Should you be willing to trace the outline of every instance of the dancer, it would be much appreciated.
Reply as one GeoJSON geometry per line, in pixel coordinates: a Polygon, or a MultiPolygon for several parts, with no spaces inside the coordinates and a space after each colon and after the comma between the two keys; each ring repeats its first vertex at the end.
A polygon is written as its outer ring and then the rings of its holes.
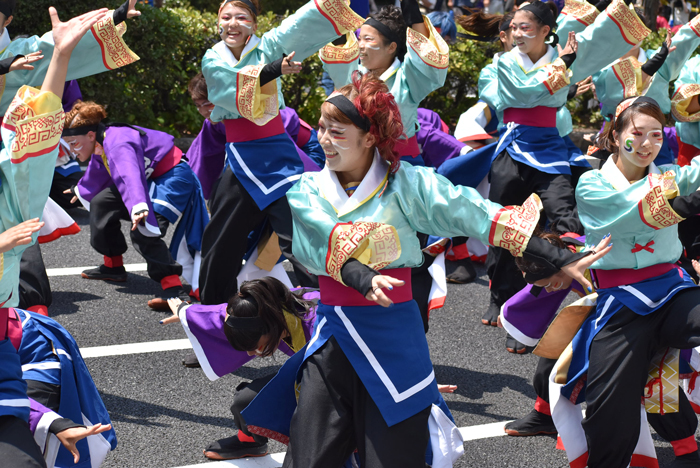
{"type": "MultiPolygon", "coordinates": [[[[696,190],[700,187],[700,164],[694,162],[689,166],[656,166],[653,162],[662,147],[664,117],[657,103],[649,97],[625,99],[617,108],[612,122],[601,142],[612,155],[599,171],[592,171],[582,176],[576,191],[579,215],[585,228],[587,248],[611,234],[616,243],[610,254],[593,264],[592,274],[598,285],[596,311],[587,318],[571,344],[572,353],[564,353],[555,366],[554,374],[565,376],[565,385],[550,384],[550,393],[553,418],[565,444],[570,462],[587,459],[589,467],[627,467],[640,437],[639,395],[644,391],[650,357],[667,347],[683,349],[700,345],[700,315],[698,290],[683,270],[674,265],[682,251],[675,224],[700,211],[696,190]],[[587,402],[586,416],[582,423],[580,411],[570,403],[587,402]],[[624,421],[625,430],[617,430],[614,421],[624,421]],[[587,448],[581,445],[585,433],[587,448]]],[[[673,466],[696,466],[699,460],[695,451],[694,459],[687,464],[679,463],[673,466]]]]}
{"type": "MultiPolygon", "coordinates": [[[[0,407],[0,453],[4,465],[11,467],[46,466],[41,453],[33,442],[27,426],[30,404],[26,394],[26,382],[22,379],[20,359],[12,340],[8,336],[9,306],[15,306],[18,300],[19,260],[24,246],[33,241],[33,235],[41,225],[38,220],[48,196],[63,122],[60,101],[64,86],[70,57],[77,44],[90,28],[102,21],[106,21],[107,9],[90,12],[61,24],[55,9],[51,6],[50,11],[54,49],[41,90],[24,86],[18,91],[3,120],[2,129],[4,145],[0,157],[0,171],[3,175],[1,216],[2,274],[0,278],[0,333],[0,346],[3,352],[0,381],[2,395],[0,407]]],[[[69,429],[74,444],[76,431],[69,429]]],[[[90,431],[78,430],[85,435],[90,431]]]]}
{"type": "Polygon", "coordinates": [[[133,246],[146,259],[148,276],[162,286],[162,292],[148,302],[149,307],[158,310],[168,310],[167,299],[176,296],[188,301],[188,294],[182,286],[180,274],[186,278],[195,292],[198,287],[198,268],[202,233],[208,221],[208,215],[198,180],[174,143],[173,137],[163,132],[125,124],[103,122],[107,115],[104,107],[93,102],[79,101],[67,115],[63,137],[81,162],[90,161],[88,168],[78,184],[70,191],[90,212],[91,246],[104,257],[104,263],[97,268],[83,271],[82,278],[122,282],[128,280],[122,257],[128,247],[121,230],[121,220],[129,220],[132,225],[130,235],[133,246]],[[163,239],[169,225],[178,223],[169,250],[163,239]]]}
{"type": "MultiPolygon", "coordinates": [[[[507,209],[482,199],[473,189],[453,186],[430,170],[399,162],[393,143],[402,133],[397,106],[386,85],[372,75],[366,75],[332,95],[322,107],[319,136],[328,160],[322,172],[306,174],[288,194],[294,217],[295,253],[312,272],[318,274],[322,293],[315,336],[303,355],[304,363],[298,371],[288,369],[303,363],[296,361],[286,363],[279,375],[295,378],[300,375],[298,405],[291,420],[290,445],[283,466],[324,467],[340,466],[357,447],[362,466],[423,467],[428,435],[426,428],[432,410],[433,417],[442,418],[433,405],[438,399],[438,391],[416,301],[412,301],[410,268],[422,261],[415,229],[445,236],[472,235],[486,242],[510,247],[515,254],[529,255],[540,247],[547,249],[539,254],[569,271],[575,271],[607,252],[607,248],[585,259],[569,252],[559,258],[550,257],[551,245],[529,238],[540,213],[536,195],[523,206],[507,209]],[[528,226],[517,234],[524,243],[516,245],[505,238],[502,223],[511,218],[516,226],[528,226]],[[375,270],[391,267],[382,274],[375,270]]],[[[250,425],[255,423],[243,412],[250,425]]]]}
{"type": "Polygon", "coordinates": [[[201,295],[203,304],[219,304],[225,302],[238,291],[236,279],[246,250],[248,234],[267,217],[279,240],[282,253],[292,263],[298,283],[304,286],[315,286],[316,280],[292,255],[292,221],[285,193],[302,174],[304,166],[290,139],[286,135],[278,112],[283,103],[279,79],[282,74],[299,73],[301,64],[290,59],[304,59],[338,36],[357,29],[362,21],[342,0],[311,1],[260,38],[256,35],[258,7],[257,0],[225,0],[219,11],[219,31],[222,41],[207,51],[202,62],[202,72],[206,80],[209,101],[215,105],[210,117],[213,122],[223,121],[226,128],[228,166],[219,180],[217,192],[223,195],[210,201],[212,219],[204,234],[202,246],[201,295]]]}
{"type": "Polygon", "coordinates": [[[417,111],[421,101],[433,91],[443,86],[447,73],[449,58],[449,49],[443,38],[435,29],[428,18],[422,15],[417,0],[402,0],[400,9],[389,5],[365,21],[360,30],[358,41],[354,31],[336,43],[326,45],[319,53],[324,68],[329,74],[337,89],[350,83],[353,71],[373,72],[386,83],[400,108],[405,135],[397,143],[396,151],[407,161],[415,165],[425,165],[415,134],[421,128],[417,119],[417,111]]]}

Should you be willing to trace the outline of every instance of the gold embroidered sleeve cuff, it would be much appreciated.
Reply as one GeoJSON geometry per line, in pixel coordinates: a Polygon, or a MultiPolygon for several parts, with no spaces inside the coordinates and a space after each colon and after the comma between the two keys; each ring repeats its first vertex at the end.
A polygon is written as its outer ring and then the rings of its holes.
{"type": "Polygon", "coordinates": [[[349,32],[353,32],[361,27],[365,20],[354,12],[350,7],[348,2],[344,0],[314,0],[318,10],[324,17],[330,21],[338,36],[345,34],[349,32]]]}
{"type": "Polygon", "coordinates": [[[23,86],[18,90],[5,115],[2,126],[6,129],[15,133],[10,150],[12,163],[20,163],[28,158],[43,155],[55,150],[59,142],[63,128],[63,121],[64,115],[60,98],[51,92],[44,92],[28,86],[23,86]]]}
{"type": "Polygon", "coordinates": [[[564,62],[561,58],[558,58],[547,66],[548,74],[547,78],[543,82],[552,96],[555,93],[570,84],[569,73],[564,62]]]}
{"type": "Polygon", "coordinates": [[[536,194],[532,194],[521,206],[513,206],[505,207],[498,211],[493,220],[489,236],[489,244],[506,249],[515,257],[522,257],[524,251],[539,221],[541,211],[543,207],[540,199],[536,194]]]}
{"type": "Polygon", "coordinates": [[[586,1],[572,0],[566,0],[565,5],[561,13],[587,26],[591,25],[595,20],[599,14],[599,13],[595,7],[586,1]]]}
{"type": "Polygon", "coordinates": [[[341,46],[337,46],[331,43],[322,48],[319,53],[320,59],[327,64],[346,64],[354,62],[359,59],[359,47],[358,42],[354,33],[346,33],[346,43],[341,46]]]}
{"type": "Polygon", "coordinates": [[[672,105],[671,109],[674,117],[677,121],[684,122],[696,122],[700,121],[700,112],[688,113],[687,109],[691,102],[694,96],[700,96],[700,84],[694,83],[681,85],[672,97],[672,105]]]}
{"type": "Polygon", "coordinates": [[[435,68],[443,69],[448,67],[449,61],[449,48],[442,37],[436,30],[428,18],[424,16],[424,24],[428,29],[430,37],[428,38],[411,28],[407,28],[407,45],[428,65],[435,68]]]}
{"type": "Polygon", "coordinates": [[[617,25],[625,41],[634,46],[640,43],[650,32],[650,31],[636,14],[632,5],[628,6],[621,0],[615,0],[606,8],[606,13],[617,25]]]}
{"type": "Polygon", "coordinates": [[[386,224],[373,222],[360,222],[351,223],[338,223],[334,228],[329,239],[328,251],[326,259],[326,272],[335,280],[342,283],[341,274],[341,269],[347,260],[354,258],[366,265],[376,270],[383,269],[401,256],[401,247],[398,233],[394,227],[386,224]]]}
{"type": "Polygon", "coordinates": [[[104,66],[110,70],[122,67],[130,64],[140,59],[127,45],[123,40],[122,36],[126,30],[126,22],[122,22],[119,26],[115,26],[111,13],[103,19],[92,26],[92,32],[101,49],[104,66]]]}
{"type": "Polygon", "coordinates": [[[639,213],[642,220],[645,224],[656,230],[668,227],[679,223],[685,219],[673,210],[668,200],[674,198],[679,195],[679,190],[675,180],[675,175],[671,170],[663,174],[650,174],[648,177],[650,188],[649,192],[638,202],[639,213]]]}
{"type": "Polygon", "coordinates": [[[259,75],[264,66],[265,65],[247,65],[236,74],[236,104],[238,112],[241,116],[251,121],[260,126],[264,125],[278,115],[279,108],[277,80],[273,80],[261,87],[259,75]]]}

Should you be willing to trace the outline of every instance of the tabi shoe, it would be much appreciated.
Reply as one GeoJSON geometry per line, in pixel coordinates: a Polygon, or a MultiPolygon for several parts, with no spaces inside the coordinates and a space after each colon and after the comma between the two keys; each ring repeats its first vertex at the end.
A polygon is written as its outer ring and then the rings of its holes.
{"type": "Polygon", "coordinates": [[[212,460],[225,460],[238,459],[246,457],[261,457],[266,455],[268,451],[267,443],[247,442],[241,442],[237,434],[228,438],[218,440],[210,444],[204,451],[204,456],[212,460]]]}
{"type": "Polygon", "coordinates": [[[200,368],[201,366],[195,353],[189,353],[183,358],[182,362],[183,366],[190,368],[200,368]]]}
{"type": "Polygon", "coordinates": [[[507,434],[511,436],[532,436],[542,434],[557,434],[558,432],[554,424],[551,416],[537,411],[534,408],[529,414],[524,417],[506,424],[504,429],[507,434]]]}
{"type": "Polygon", "coordinates": [[[506,339],[506,350],[511,353],[518,354],[524,354],[528,352],[527,347],[523,344],[518,341],[513,337],[509,334],[507,334],[506,339]]]}
{"type": "Polygon", "coordinates": [[[668,467],[673,468],[696,468],[700,467],[700,456],[697,451],[695,451],[684,455],[677,456],[673,463],[668,467]]]}
{"type": "Polygon", "coordinates": [[[487,325],[493,326],[497,326],[497,321],[500,314],[500,307],[495,301],[491,296],[489,306],[487,310],[483,316],[481,320],[482,324],[487,325]]]}
{"type": "Polygon", "coordinates": [[[170,298],[178,298],[184,302],[191,302],[189,295],[182,286],[173,286],[175,287],[168,288],[162,291],[160,295],[148,301],[148,306],[152,309],[160,311],[166,311],[170,310],[167,300],[170,298]]]}
{"type": "Polygon", "coordinates": [[[454,270],[448,275],[446,277],[447,282],[459,284],[465,284],[474,281],[477,277],[477,272],[470,258],[465,258],[452,262],[448,262],[455,266],[454,270]]]}
{"type": "Polygon", "coordinates": [[[103,264],[96,268],[83,271],[81,274],[82,278],[94,280],[99,280],[119,282],[127,282],[127,272],[123,266],[110,268],[103,264]]]}

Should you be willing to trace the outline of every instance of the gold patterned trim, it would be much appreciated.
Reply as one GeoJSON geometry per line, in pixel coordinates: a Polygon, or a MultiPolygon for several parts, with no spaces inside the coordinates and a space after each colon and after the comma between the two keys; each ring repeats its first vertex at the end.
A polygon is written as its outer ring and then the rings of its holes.
{"type": "Polygon", "coordinates": [[[663,174],[649,174],[648,178],[650,186],[650,190],[638,203],[638,208],[642,221],[647,225],[656,230],[672,226],[684,220],[684,219],[673,210],[668,201],[678,195],[678,188],[675,181],[675,173],[670,170],[663,174]]]}
{"type": "Polygon", "coordinates": [[[552,95],[563,88],[568,86],[570,82],[567,69],[565,64],[561,58],[558,58],[547,66],[548,74],[547,78],[543,82],[550,93],[552,95]]]}
{"type": "Polygon", "coordinates": [[[102,53],[103,65],[110,70],[126,66],[140,59],[127,45],[122,38],[122,36],[126,30],[126,25],[123,21],[119,26],[115,27],[111,13],[102,20],[92,26],[92,32],[94,37],[101,49],[102,53]]]}
{"type": "Polygon", "coordinates": [[[428,18],[424,16],[424,23],[428,29],[429,33],[428,38],[411,28],[407,28],[407,43],[419,57],[422,61],[433,68],[444,69],[448,67],[449,63],[449,48],[440,34],[437,32],[428,18]]]}
{"type": "Polygon", "coordinates": [[[591,25],[595,20],[599,14],[598,10],[588,2],[575,0],[566,0],[565,5],[561,13],[574,19],[587,26],[591,25]]]}
{"type": "Polygon", "coordinates": [[[498,211],[492,222],[489,238],[489,243],[494,246],[503,248],[509,251],[513,256],[521,257],[539,221],[540,216],[540,212],[543,208],[540,198],[536,194],[532,194],[521,206],[513,206],[505,207],[498,211]]]}
{"type": "Polygon", "coordinates": [[[261,88],[259,84],[259,75],[264,66],[265,65],[249,65],[240,70],[236,75],[236,101],[237,109],[240,115],[260,126],[264,125],[278,115],[279,110],[279,106],[277,84],[277,80],[272,80],[261,88]]]}
{"type": "Polygon", "coordinates": [[[22,162],[28,158],[40,156],[54,151],[59,143],[63,127],[64,114],[59,97],[49,92],[42,92],[37,89],[26,86],[22,86],[17,92],[6,113],[2,126],[15,133],[15,137],[12,141],[11,154],[11,162],[16,164],[22,162]]]}
{"type": "Polygon", "coordinates": [[[650,32],[650,31],[639,18],[632,7],[628,7],[622,0],[614,0],[612,4],[606,9],[606,13],[618,27],[625,41],[634,46],[640,43],[650,32]]]}
{"type": "Polygon", "coordinates": [[[353,223],[337,223],[330,236],[326,261],[326,269],[329,275],[338,282],[342,282],[340,271],[345,262],[351,258],[355,258],[362,263],[376,270],[382,269],[400,257],[401,253],[400,239],[396,230],[393,226],[381,223],[360,221],[353,223]]]}
{"type": "Polygon", "coordinates": [[[619,61],[611,67],[613,72],[623,88],[623,99],[640,95],[642,90],[640,89],[643,82],[641,70],[641,65],[637,59],[633,57],[628,57],[623,60],[619,61]]]}
{"type": "Polygon", "coordinates": [[[696,15],[688,24],[689,26],[696,35],[700,37],[700,16],[696,15]]]}
{"type": "Polygon", "coordinates": [[[329,64],[344,64],[351,63],[358,60],[359,56],[359,45],[354,33],[346,33],[347,40],[345,44],[341,46],[332,45],[332,43],[327,45],[320,50],[319,55],[322,62],[329,64]]]}
{"type": "Polygon", "coordinates": [[[700,121],[700,112],[696,112],[692,114],[687,112],[687,108],[690,104],[693,97],[696,96],[700,96],[700,84],[694,83],[690,84],[682,84],[674,94],[672,98],[672,105],[671,109],[674,117],[677,121],[684,122],[696,122],[700,121]]]}
{"type": "Polygon", "coordinates": [[[650,363],[648,379],[644,391],[644,402],[646,413],[664,414],[678,412],[679,408],[679,364],[680,350],[673,348],[668,348],[657,353],[650,363]]]}
{"type": "Polygon", "coordinates": [[[550,359],[558,359],[565,349],[571,342],[590,313],[595,310],[597,301],[597,293],[592,294],[581,298],[571,304],[563,308],[555,317],[533,351],[535,355],[550,359]]]}
{"type": "Polygon", "coordinates": [[[354,12],[344,0],[313,0],[318,10],[332,25],[338,36],[343,35],[349,32],[353,32],[361,27],[365,20],[354,12]]]}
{"type": "Polygon", "coordinates": [[[306,344],[307,340],[305,335],[301,318],[283,309],[283,314],[290,333],[291,346],[290,347],[295,353],[302,349],[306,344]]]}

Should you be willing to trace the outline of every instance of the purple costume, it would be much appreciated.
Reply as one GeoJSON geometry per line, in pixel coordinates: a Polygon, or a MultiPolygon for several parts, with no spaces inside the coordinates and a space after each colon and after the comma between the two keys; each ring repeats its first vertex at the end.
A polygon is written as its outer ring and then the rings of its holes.
{"type": "Polygon", "coordinates": [[[427,109],[422,108],[418,108],[417,117],[420,124],[420,129],[416,134],[417,141],[421,148],[422,152],[422,156],[426,166],[438,168],[447,160],[460,155],[464,150],[469,151],[469,147],[444,131],[442,121],[437,113],[427,109]]]}

